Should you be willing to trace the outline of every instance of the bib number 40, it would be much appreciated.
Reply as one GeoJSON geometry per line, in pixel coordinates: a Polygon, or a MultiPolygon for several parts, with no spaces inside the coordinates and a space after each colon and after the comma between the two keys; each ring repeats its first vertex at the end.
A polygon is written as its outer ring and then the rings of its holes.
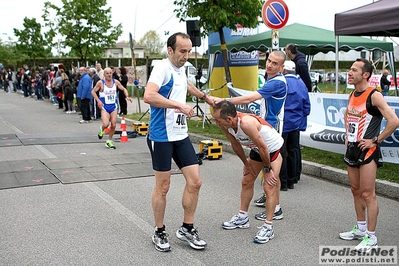
{"type": "Polygon", "coordinates": [[[186,116],[183,114],[179,114],[176,116],[176,120],[175,123],[180,126],[182,126],[186,125],[186,116]]]}

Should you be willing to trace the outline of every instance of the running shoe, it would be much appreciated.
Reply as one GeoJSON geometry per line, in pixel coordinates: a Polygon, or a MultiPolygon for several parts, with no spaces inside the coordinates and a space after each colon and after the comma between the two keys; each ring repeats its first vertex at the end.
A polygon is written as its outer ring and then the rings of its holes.
{"type": "Polygon", "coordinates": [[[156,250],[163,252],[167,252],[170,251],[170,245],[168,239],[168,233],[167,235],[165,231],[163,231],[160,233],[157,232],[157,228],[155,228],[154,235],[152,236],[152,240],[154,244],[156,250]]]}
{"type": "Polygon", "coordinates": [[[254,200],[255,205],[260,207],[264,207],[266,202],[266,196],[264,192],[258,199],[254,200]]]}
{"type": "Polygon", "coordinates": [[[100,128],[98,135],[98,138],[101,139],[102,139],[104,134],[104,131],[101,125],[100,128]]]}
{"type": "Polygon", "coordinates": [[[274,232],[273,228],[269,228],[265,225],[263,225],[257,233],[254,239],[254,242],[257,243],[263,244],[268,242],[270,240],[274,238],[274,232]]]}
{"type": "Polygon", "coordinates": [[[240,228],[244,229],[249,228],[250,224],[249,223],[249,218],[247,217],[243,219],[238,215],[234,215],[231,219],[230,221],[226,222],[223,223],[222,226],[224,229],[231,229],[240,228]]]}
{"type": "Polygon", "coordinates": [[[363,239],[355,248],[356,251],[361,252],[368,253],[373,249],[377,248],[378,246],[376,237],[373,238],[367,234],[363,237],[363,239]]]}
{"type": "Polygon", "coordinates": [[[112,140],[107,140],[105,144],[106,147],[110,149],[116,149],[116,148],[112,140]]]}
{"type": "MultiPolygon", "coordinates": [[[[281,208],[276,212],[274,212],[273,216],[273,220],[279,220],[283,219],[283,215],[282,208],[281,208]]],[[[255,215],[255,218],[258,220],[265,221],[266,219],[266,211],[264,211],[260,213],[255,215]]]]}
{"type": "Polygon", "coordinates": [[[82,120],[78,122],[81,124],[90,123],[93,121],[91,120],[82,120]]]}
{"type": "Polygon", "coordinates": [[[339,237],[344,240],[359,240],[364,239],[362,238],[366,236],[366,232],[360,231],[357,226],[356,224],[351,231],[345,232],[339,234],[339,237]]]}
{"type": "Polygon", "coordinates": [[[193,249],[197,249],[197,250],[201,249],[205,249],[207,245],[205,241],[199,238],[197,229],[194,228],[190,231],[183,227],[180,227],[176,232],[176,234],[177,238],[183,241],[186,241],[193,249]]]}

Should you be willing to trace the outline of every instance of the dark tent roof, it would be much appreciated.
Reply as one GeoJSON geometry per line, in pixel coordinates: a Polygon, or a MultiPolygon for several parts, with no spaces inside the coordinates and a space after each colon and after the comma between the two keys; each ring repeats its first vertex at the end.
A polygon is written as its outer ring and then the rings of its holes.
{"type": "MultiPolygon", "coordinates": [[[[284,47],[289,43],[293,43],[297,46],[299,50],[307,55],[314,55],[320,52],[326,53],[330,51],[335,52],[335,44],[336,40],[333,31],[322,29],[297,23],[289,25],[279,30],[279,43],[280,47],[284,47]]],[[[393,51],[393,44],[389,42],[385,42],[368,38],[353,36],[342,36],[339,41],[339,51],[345,51],[354,50],[358,51],[367,50],[393,51]]],[[[271,47],[271,30],[236,40],[234,40],[226,43],[228,50],[234,52],[242,50],[249,51],[257,50],[264,51],[271,47]]],[[[210,53],[214,53],[221,52],[220,44],[215,44],[210,46],[210,53]]]]}
{"type": "Polygon", "coordinates": [[[375,36],[399,36],[399,0],[382,0],[354,9],[340,13],[335,14],[335,35],[375,36]]]}

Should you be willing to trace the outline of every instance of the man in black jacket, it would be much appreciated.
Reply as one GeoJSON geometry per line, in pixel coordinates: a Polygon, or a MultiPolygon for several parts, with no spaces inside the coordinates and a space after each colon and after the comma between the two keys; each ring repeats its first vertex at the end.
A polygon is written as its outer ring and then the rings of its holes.
{"type": "Polygon", "coordinates": [[[310,77],[308,63],[307,63],[305,55],[303,53],[299,52],[296,45],[292,43],[290,43],[286,45],[285,50],[286,54],[295,64],[296,74],[299,75],[305,84],[309,92],[313,91],[312,90],[311,78],[310,77]]]}

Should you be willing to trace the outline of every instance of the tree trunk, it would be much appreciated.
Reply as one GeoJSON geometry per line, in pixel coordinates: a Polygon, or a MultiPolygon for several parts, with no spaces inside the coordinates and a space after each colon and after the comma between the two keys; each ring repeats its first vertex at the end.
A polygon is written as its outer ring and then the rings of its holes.
{"type": "Polygon", "coordinates": [[[224,39],[223,27],[219,27],[218,30],[219,35],[221,44],[221,48],[222,52],[223,62],[225,70],[226,78],[225,76],[226,82],[232,82],[229,68],[228,57],[228,52],[226,44],[225,37],[224,39]]]}

